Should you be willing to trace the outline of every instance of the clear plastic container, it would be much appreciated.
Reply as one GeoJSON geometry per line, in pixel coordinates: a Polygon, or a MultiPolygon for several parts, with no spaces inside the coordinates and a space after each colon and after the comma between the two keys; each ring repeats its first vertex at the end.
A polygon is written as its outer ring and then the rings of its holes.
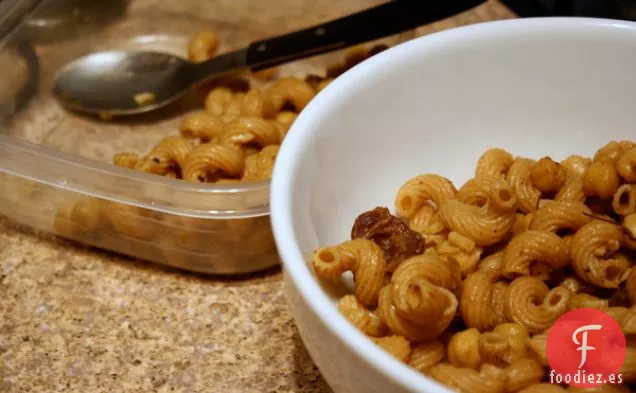
{"type": "MultiPolygon", "coordinates": [[[[95,51],[114,49],[138,49],[164,51],[184,56],[187,42],[195,32],[208,28],[218,30],[222,40],[221,52],[238,48],[258,39],[311,25],[379,3],[375,1],[330,2],[328,7],[315,5],[309,0],[266,2],[256,0],[224,1],[179,0],[175,1],[133,0],[3,0],[0,4],[0,70],[0,196],[0,212],[18,222],[86,244],[144,259],[193,271],[217,274],[246,273],[277,265],[278,257],[269,222],[269,181],[229,185],[199,184],[141,173],[111,165],[112,154],[123,151],[145,153],[164,136],[176,134],[181,117],[190,110],[201,108],[201,92],[196,91],[166,110],[133,118],[106,122],[68,112],[60,107],[50,93],[54,73],[69,61],[95,51]]],[[[335,53],[281,67],[279,75],[324,74],[327,65],[343,59],[343,53],[335,53]]]]}

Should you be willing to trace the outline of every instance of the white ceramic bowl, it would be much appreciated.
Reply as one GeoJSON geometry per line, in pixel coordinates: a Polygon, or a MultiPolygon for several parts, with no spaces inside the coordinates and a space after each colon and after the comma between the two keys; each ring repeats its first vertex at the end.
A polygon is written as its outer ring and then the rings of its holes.
{"type": "Polygon", "coordinates": [[[332,245],[348,239],[352,223],[359,213],[379,205],[393,207],[394,196],[401,184],[414,175],[429,172],[445,175],[460,184],[472,176],[478,156],[489,147],[502,147],[517,155],[536,157],[547,155],[561,159],[573,153],[590,155],[611,139],[636,139],[636,24],[621,21],[555,18],[502,21],[463,27],[417,39],[387,50],[349,71],[324,90],[302,113],[291,130],[279,154],[273,178],[271,200],[273,229],[284,264],[286,290],[301,336],[320,370],[335,392],[448,392],[445,388],[390,357],[361,334],[337,312],[335,292],[324,289],[308,267],[307,256],[320,245],[332,245]]]}

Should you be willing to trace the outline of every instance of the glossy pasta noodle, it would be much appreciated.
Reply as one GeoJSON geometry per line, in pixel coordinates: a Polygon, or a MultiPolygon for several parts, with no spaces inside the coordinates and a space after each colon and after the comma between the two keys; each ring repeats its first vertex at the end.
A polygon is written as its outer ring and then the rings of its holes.
{"type": "Polygon", "coordinates": [[[574,236],[571,247],[572,266],[580,278],[592,284],[604,288],[617,288],[627,277],[631,265],[627,257],[619,251],[623,242],[623,235],[618,226],[604,221],[594,220],[582,227],[574,236]]]}
{"type": "Polygon", "coordinates": [[[403,262],[393,274],[390,284],[381,290],[378,308],[378,314],[380,318],[390,329],[414,342],[419,342],[437,338],[450,324],[455,316],[458,305],[457,298],[452,291],[457,289],[461,280],[458,266],[449,266],[436,256],[423,256],[415,257],[403,262]]]}
{"type": "Polygon", "coordinates": [[[475,176],[476,178],[491,177],[505,178],[508,171],[513,162],[513,158],[511,154],[503,149],[493,148],[485,152],[479,159],[476,166],[475,176]]]}
{"type": "MultiPolygon", "coordinates": [[[[636,247],[636,198],[633,171],[636,152],[634,144],[623,141],[606,144],[592,158],[572,155],[560,162],[548,156],[537,160],[514,156],[505,150],[494,148],[485,152],[476,163],[475,177],[458,188],[447,178],[437,174],[423,174],[406,181],[397,191],[395,202],[396,219],[403,220],[424,244],[421,254],[402,260],[373,280],[373,296],[359,296],[356,282],[353,293],[340,299],[339,309],[354,326],[391,354],[412,367],[461,393],[482,392],[514,392],[537,393],[588,391],[548,384],[546,348],[547,333],[556,320],[568,311],[581,308],[594,308],[606,312],[616,320],[628,339],[628,356],[622,370],[626,383],[636,383],[636,348],[636,269],[629,259],[636,247]]],[[[314,253],[314,270],[319,278],[339,280],[341,273],[355,265],[334,254],[320,256],[323,248],[314,253]]],[[[357,254],[356,260],[378,261],[384,249],[391,249],[387,241],[401,242],[400,237],[389,239],[377,237],[370,243],[382,244],[378,255],[357,254]]],[[[589,391],[623,393],[623,387],[606,385],[589,391]]],[[[351,239],[331,248],[350,247],[351,239]]]]}
{"type": "Polygon", "coordinates": [[[569,250],[565,241],[557,235],[551,232],[530,230],[521,233],[513,237],[508,244],[503,254],[502,267],[502,272],[504,276],[511,279],[520,276],[526,276],[542,274],[540,278],[547,281],[550,272],[563,268],[570,261],[569,250]],[[532,271],[539,263],[543,265],[544,269],[540,272],[532,271]]]}
{"type": "Polygon", "coordinates": [[[313,261],[317,274],[325,278],[338,279],[346,271],[352,271],[356,285],[356,297],[364,305],[372,306],[377,304],[380,291],[384,283],[384,278],[386,271],[386,264],[382,250],[374,242],[364,239],[357,239],[332,247],[326,247],[319,250],[315,253],[313,261]]]}
{"type": "Polygon", "coordinates": [[[541,197],[541,191],[536,188],[532,182],[532,170],[535,164],[534,160],[522,158],[516,158],[513,162],[507,174],[507,180],[514,190],[519,204],[519,209],[524,213],[530,213],[534,211],[538,208],[539,201],[541,197]]]}
{"type": "Polygon", "coordinates": [[[446,350],[444,345],[440,340],[434,339],[436,340],[425,341],[416,345],[412,349],[409,364],[410,366],[423,373],[427,373],[433,367],[441,362],[444,358],[446,354],[446,350]]]}
{"type": "Polygon", "coordinates": [[[232,176],[236,176],[243,173],[245,163],[244,160],[244,154],[241,149],[234,146],[218,144],[202,144],[193,149],[185,158],[182,169],[182,176],[186,180],[202,182],[206,182],[210,177],[218,174],[232,176]]]}

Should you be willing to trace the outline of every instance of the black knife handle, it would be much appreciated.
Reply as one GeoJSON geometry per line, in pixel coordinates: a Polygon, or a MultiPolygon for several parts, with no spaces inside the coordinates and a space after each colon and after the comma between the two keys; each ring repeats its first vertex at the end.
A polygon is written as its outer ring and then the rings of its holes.
{"type": "Polygon", "coordinates": [[[252,43],[247,49],[247,64],[251,69],[256,70],[267,68],[290,61],[301,59],[393,35],[413,29],[419,26],[441,20],[472,8],[485,2],[485,0],[394,0],[375,7],[312,27],[295,32],[252,43]]]}

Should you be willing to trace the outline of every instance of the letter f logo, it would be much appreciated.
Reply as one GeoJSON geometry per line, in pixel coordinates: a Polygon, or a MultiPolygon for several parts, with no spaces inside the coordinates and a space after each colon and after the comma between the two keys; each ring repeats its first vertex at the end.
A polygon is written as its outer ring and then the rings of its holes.
{"type": "Polygon", "coordinates": [[[587,345],[588,341],[588,331],[593,330],[601,330],[603,325],[586,325],[580,327],[573,332],[572,339],[575,344],[580,345],[576,350],[581,352],[581,362],[578,368],[580,369],[585,364],[586,360],[587,350],[595,350],[596,348],[587,345]],[[577,338],[578,334],[582,332],[582,339],[580,343],[577,338]]]}

